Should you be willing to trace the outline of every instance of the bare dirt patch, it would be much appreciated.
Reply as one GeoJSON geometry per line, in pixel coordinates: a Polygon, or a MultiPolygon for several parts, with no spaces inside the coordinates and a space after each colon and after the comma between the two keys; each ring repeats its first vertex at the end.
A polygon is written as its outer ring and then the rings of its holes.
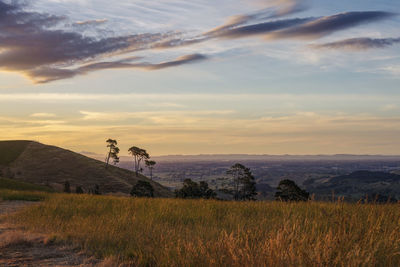
{"type": "MultiPolygon", "coordinates": [[[[45,235],[32,233],[24,231],[13,225],[5,223],[0,220],[0,266],[7,266],[11,267],[22,266],[113,266],[112,263],[108,264],[86,255],[73,248],[54,243],[52,239],[45,235]]],[[[24,207],[37,204],[33,202],[19,201],[5,201],[0,203],[0,218],[16,211],[24,207]]]]}

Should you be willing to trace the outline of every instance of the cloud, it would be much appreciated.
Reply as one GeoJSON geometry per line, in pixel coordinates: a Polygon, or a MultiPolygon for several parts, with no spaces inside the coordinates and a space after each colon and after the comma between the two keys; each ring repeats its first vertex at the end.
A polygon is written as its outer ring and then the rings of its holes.
{"type": "Polygon", "coordinates": [[[313,48],[320,49],[341,49],[358,51],[363,50],[378,48],[384,48],[400,43],[400,38],[382,38],[378,39],[368,38],[350,38],[352,39],[347,39],[339,41],[321,44],[317,44],[309,45],[313,48]]]}
{"type": "Polygon", "coordinates": [[[224,24],[213,29],[203,34],[209,36],[215,35],[219,35],[219,33],[230,30],[237,27],[251,22],[257,20],[263,20],[272,19],[296,13],[305,10],[308,6],[304,0],[277,0],[273,1],[258,1],[260,6],[265,7],[260,11],[256,12],[252,14],[242,15],[238,15],[230,17],[224,24]]]}
{"type": "Polygon", "coordinates": [[[381,68],[380,70],[390,74],[396,77],[400,77],[400,65],[394,65],[390,66],[386,66],[381,68]]]}
{"type": "Polygon", "coordinates": [[[30,117],[41,118],[52,117],[56,117],[56,115],[52,113],[34,113],[30,115],[30,117]]]}
{"type": "Polygon", "coordinates": [[[154,70],[158,70],[172,67],[176,67],[182,65],[191,63],[207,59],[207,57],[203,55],[199,54],[192,54],[179,57],[173,60],[159,63],[130,63],[125,60],[110,62],[100,62],[88,64],[78,68],[74,69],[65,69],[48,67],[38,68],[31,71],[27,74],[34,79],[38,83],[45,83],[53,81],[62,79],[71,78],[78,75],[83,75],[92,72],[100,70],[109,69],[133,69],[154,70]]]}
{"type": "MultiPolygon", "coordinates": [[[[153,44],[173,35],[175,33],[146,33],[115,37],[96,38],[85,36],[77,32],[53,28],[67,19],[63,17],[23,10],[26,6],[17,2],[8,5],[5,1],[0,1],[0,69],[21,72],[37,82],[46,82],[73,77],[77,75],[100,69],[115,68],[142,68],[150,70],[155,70],[179,65],[205,59],[205,57],[197,54],[181,57],[169,62],[162,62],[158,64],[139,63],[133,64],[124,61],[110,62],[102,62],[73,69],[74,64],[81,64],[91,60],[97,60],[102,58],[150,48],[153,44]]],[[[87,21],[82,24],[96,24],[101,21],[87,21]]]]}
{"type": "Polygon", "coordinates": [[[330,16],[326,16],[318,18],[304,24],[294,27],[280,31],[274,33],[269,36],[272,38],[278,39],[285,38],[320,38],[327,35],[331,34],[337,31],[343,30],[363,24],[381,20],[394,16],[394,14],[392,13],[380,11],[361,11],[359,12],[350,12],[342,13],[330,16]]]}
{"type": "Polygon", "coordinates": [[[106,19],[97,19],[93,20],[79,21],[74,23],[75,26],[80,26],[95,25],[102,24],[108,22],[108,20],[106,19]]]}
{"type": "MultiPolygon", "coordinates": [[[[80,119],[74,118],[62,123],[40,123],[23,120],[13,117],[6,118],[0,117],[0,124],[4,133],[3,138],[35,139],[43,142],[64,145],[75,145],[78,151],[85,150],[101,152],[98,144],[104,141],[104,136],[108,136],[111,131],[120,140],[134,140],[146,147],[154,154],[169,153],[218,153],[222,151],[226,153],[333,153],[390,153],[398,153],[400,145],[398,134],[400,127],[400,116],[376,116],[365,114],[308,113],[299,111],[277,116],[266,113],[260,113],[258,117],[245,118],[234,115],[233,119],[223,113],[214,115],[207,110],[193,113],[186,111],[165,113],[164,111],[157,111],[145,113],[108,112],[88,112],[84,114],[78,114],[80,119]],[[108,121],[101,122],[105,119],[112,121],[121,117],[146,119],[133,124],[131,120],[123,121],[109,125],[108,121]],[[86,116],[92,116],[86,120],[82,120],[86,116]]],[[[126,151],[128,147],[121,147],[121,151],[126,151]]]]}
{"type": "MultiPolygon", "coordinates": [[[[328,16],[313,18],[294,18],[274,20],[269,20],[278,16],[279,12],[272,16],[265,16],[265,11],[252,15],[241,15],[232,17],[224,24],[193,38],[179,38],[167,40],[157,44],[157,48],[166,48],[189,45],[203,42],[211,39],[222,38],[234,39],[239,38],[243,38],[258,35],[265,36],[268,40],[278,39],[303,38],[301,39],[320,38],[338,31],[343,30],[363,24],[390,18],[395,14],[381,11],[349,12],[328,16]],[[264,20],[268,19],[268,21],[254,24],[247,24],[247,23],[260,18],[264,20]]],[[[294,9],[281,15],[290,14],[298,9],[294,9]]]]}
{"type": "Polygon", "coordinates": [[[398,109],[399,107],[395,104],[387,104],[383,106],[382,109],[384,111],[393,111],[398,109]]]}
{"type": "MultiPolygon", "coordinates": [[[[262,1],[264,8],[257,12],[232,17],[224,24],[204,33],[192,35],[174,30],[166,33],[145,33],[117,36],[107,36],[97,33],[94,37],[79,32],[76,25],[92,27],[108,21],[104,19],[77,22],[71,25],[66,17],[31,11],[24,1],[10,1],[0,0],[0,70],[20,72],[39,84],[73,77],[104,69],[132,69],[155,70],[179,66],[208,59],[204,54],[194,53],[158,63],[149,63],[138,57],[133,57],[129,54],[140,51],[154,49],[163,49],[198,44],[212,39],[241,38],[257,35],[265,36],[271,39],[294,38],[318,38],[334,32],[370,22],[377,21],[391,17],[392,13],[380,11],[351,12],[316,18],[281,18],[304,10],[307,6],[305,1],[297,0],[278,0],[266,2],[262,1]]],[[[397,38],[390,41],[397,42],[397,38]]],[[[382,46],[387,44],[382,41],[382,46]]]]}
{"type": "Polygon", "coordinates": [[[302,19],[298,18],[290,19],[273,21],[250,25],[234,28],[227,30],[223,30],[213,33],[213,37],[224,38],[239,38],[254,35],[267,34],[279,30],[296,26],[300,24],[303,24],[311,20],[310,18],[304,18],[302,19]]]}

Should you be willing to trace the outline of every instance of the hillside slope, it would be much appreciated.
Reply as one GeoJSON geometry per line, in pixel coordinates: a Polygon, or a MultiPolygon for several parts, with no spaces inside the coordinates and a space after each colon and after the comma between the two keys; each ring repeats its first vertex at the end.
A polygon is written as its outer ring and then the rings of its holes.
{"type": "Polygon", "coordinates": [[[0,141],[0,166],[4,166],[8,165],[17,159],[20,155],[26,148],[31,142],[32,141],[0,141]]]}
{"type": "Polygon", "coordinates": [[[329,198],[332,194],[333,191],[336,196],[343,196],[349,199],[357,200],[367,195],[371,197],[375,195],[380,195],[400,199],[400,176],[392,173],[365,171],[357,171],[347,175],[343,175],[330,178],[326,181],[322,182],[316,181],[309,181],[307,184],[307,190],[317,195],[315,196],[325,196],[329,198]]]}
{"type": "MultiPolygon", "coordinates": [[[[133,185],[139,180],[145,180],[150,182],[154,188],[156,197],[168,197],[172,196],[172,192],[159,184],[150,180],[141,174],[137,175],[131,171],[112,166],[105,168],[105,163],[68,150],[31,141],[32,142],[21,141],[26,145],[24,150],[15,157],[15,153],[13,151],[14,159],[10,162],[11,157],[3,157],[9,159],[3,162],[3,173],[8,172],[14,179],[35,184],[49,184],[56,188],[61,188],[65,181],[69,181],[72,187],[81,186],[87,190],[94,187],[95,183],[100,186],[100,191],[104,193],[129,193],[133,185]]],[[[6,154],[10,151],[2,149],[5,145],[0,142],[0,154],[6,154]]],[[[17,141],[13,141],[15,146],[22,147],[17,141]]],[[[8,149],[11,145],[8,141],[8,149]]]]}

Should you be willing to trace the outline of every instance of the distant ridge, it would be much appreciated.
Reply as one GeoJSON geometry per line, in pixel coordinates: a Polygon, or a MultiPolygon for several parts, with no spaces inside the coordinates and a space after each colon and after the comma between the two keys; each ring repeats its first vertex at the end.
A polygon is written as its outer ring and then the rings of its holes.
{"type": "MultiPolygon", "coordinates": [[[[174,155],[152,156],[152,160],[153,159],[159,162],[184,161],[216,161],[214,160],[223,161],[249,161],[253,160],[256,161],[291,161],[289,160],[298,161],[323,161],[368,160],[396,160],[400,161],[400,155],[367,155],[345,154],[323,155],[324,154],[316,155],[280,155],[258,154],[200,154],[198,155],[174,155]]],[[[86,152],[80,152],[92,158],[101,159],[105,156],[90,152],[86,152]]],[[[122,161],[131,161],[131,157],[125,156],[121,156],[120,159],[122,161]]]]}
{"type": "Polygon", "coordinates": [[[347,160],[400,160],[400,155],[360,155],[346,154],[324,155],[269,155],[267,154],[263,155],[241,154],[202,154],[198,155],[179,155],[157,156],[152,157],[156,160],[161,161],[207,161],[220,160],[225,161],[248,160],[256,160],[273,161],[287,161],[291,160],[296,161],[333,161],[338,160],[342,161],[347,160]]]}
{"type": "Polygon", "coordinates": [[[154,188],[156,197],[172,197],[172,192],[165,187],[155,182],[140,174],[137,177],[134,172],[113,166],[106,167],[105,163],[68,150],[53,146],[46,145],[32,141],[0,141],[0,170],[3,175],[16,180],[39,185],[49,184],[60,189],[65,181],[69,181],[72,187],[81,186],[87,190],[93,188],[95,184],[99,184],[101,193],[121,193],[128,194],[135,183],[139,180],[145,180],[150,182],[154,188]]]}

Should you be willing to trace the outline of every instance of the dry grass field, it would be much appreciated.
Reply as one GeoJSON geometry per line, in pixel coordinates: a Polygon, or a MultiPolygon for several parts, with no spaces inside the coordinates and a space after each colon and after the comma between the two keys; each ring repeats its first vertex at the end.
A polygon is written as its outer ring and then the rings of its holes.
{"type": "Polygon", "coordinates": [[[42,204],[25,209],[6,219],[33,232],[47,234],[56,242],[71,244],[96,257],[122,262],[135,266],[400,266],[400,208],[398,204],[377,205],[352,204],[340,202],[333,203],[227,202],[207,200],[142,199],[103,196],[76,195],[37,193],[46,199],[42,204]]]}

